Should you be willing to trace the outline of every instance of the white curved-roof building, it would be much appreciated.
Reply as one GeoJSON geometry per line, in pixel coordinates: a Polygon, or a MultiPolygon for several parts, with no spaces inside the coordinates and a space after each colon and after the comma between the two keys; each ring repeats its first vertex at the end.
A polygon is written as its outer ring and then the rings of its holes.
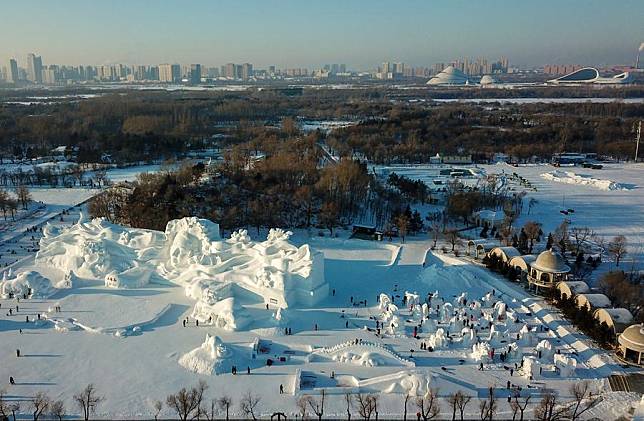
{"type": "Polygon", "coordinates": [[[488,85],[497,84],[498,82],[497,80],[490,75],[483,75],[479,83],[483,86],[488,85]]]}
{"type": "Polygon", "coordinates": [[[427,85],[434,86],[455,86],[466,85],[470,83],[469,79],[465,73],[458,69],[453,66],[449,66],[443,70],[433,77],[427,82],[427,85]]]}
{"type": "Polygon", "coordinates": [[[628,71],[611,77],[601,77],[597,68],[587,67],[575,71],[566,75],[548,81],[548,83],[557,84],[624,84],[631,83],[633,79],[628,71]]]}
{"type": "Polygon", "coordinates": [[[636,324],[628,327],[618,336],[618,341],[623,358],[630,361],[635,362],[640,365],[644,363],[644,324],[636,324]]]}

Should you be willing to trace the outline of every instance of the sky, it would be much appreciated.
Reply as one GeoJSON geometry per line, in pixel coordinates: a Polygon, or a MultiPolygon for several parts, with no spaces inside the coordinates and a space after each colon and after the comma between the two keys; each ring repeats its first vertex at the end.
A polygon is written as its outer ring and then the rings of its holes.
{"type": "Polygon", "coordinates": [[[350,69],[374,69],[383,61],[400,61],[416,66],[427,66],[437,62],[447,62],[460,57],[486,57],[497,60],[503,54],[515,65],[536,66],[548,63],[593,65],[616,64],[633,64],[638,46],[644,39],[644,0],[511,0],[296,0],[238,0],[234,1],[202,0],[0,0],[0,63],[5,66],[9,57],[16,57],[23,67],[29,51],[41,55],[45,64],[111,64],[201,63],[208,66],[248,62],[259,68],[269,66],[318,68],[326,63],[346,63],[350,69]]]}

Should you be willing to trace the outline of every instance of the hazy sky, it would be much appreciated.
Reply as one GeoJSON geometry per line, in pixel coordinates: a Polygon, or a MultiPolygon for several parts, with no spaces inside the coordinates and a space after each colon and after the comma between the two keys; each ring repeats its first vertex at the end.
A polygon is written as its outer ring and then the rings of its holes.
{"type": "Polygon", "coordinates": [[[244,0],[228,1],[206,0],[0,0],[0,63],[6,65],[8,57],[15,56],[23,67],[26,54],[32,51],[43,56],[43,64],[161,63],[170,62],[219,65],[229,62],[253,62],[257,68],[271,65],[317,67],[325,63],[347,63],[352,70],[373,68],[383,61],[402,61],[414,65],[427,65],[464,56],[509,57],[511,63],[525,65],[552,63],[607,64],[634,62],[637,48],[644,39],[644,0],[470,0],[383,0],[244,0]]]}

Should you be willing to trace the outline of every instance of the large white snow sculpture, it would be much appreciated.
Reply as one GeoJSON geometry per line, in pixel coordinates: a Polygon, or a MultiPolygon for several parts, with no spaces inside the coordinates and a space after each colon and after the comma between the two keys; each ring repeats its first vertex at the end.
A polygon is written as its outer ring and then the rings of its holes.
{"type": "Polygon", "coordinates": [[[169,221],[164,232],[127,228],[109,222],[100,218],[61,229],[48,225],[45,230],[36,259],[38,263],[59,269],[64,273],[73,273],[81,278],[102,279],[109,288],[136,288],[147,284],[154,272],[185,287],[187,295],[198,300],[204,298],[221,300],[235,295],[235,287],[256,293],[267,303],[284,308],[291,306],[312,306],[328,295],[329,288],[324,278],[324,256],[307,245],[298,248],[289,242],[290,232],[279,229],[271,229],[265,242],[253,242],[245,230],[236,231],[227,241],[220,238],[218,225],[208,220],[190,217],[169,221]]]}
{"type": "Polygon", "coordinates": [[[232,353],[226,346],[218,336],[213,336],[206,334],[205,340],[201,346],[183,355],[178,361],[180,365],[193,372],[206,375],[217,374],[221,374],[226,368],[223,363],[232,357],[232,353]]]}
{"type": "Polygon", "coordinates": [[[10,294],[18,297],[30,293],[34,297],[47,297],[56,292],[56,288],[52,284],[50,280],[39,273],[34,271],[27,271],[19,273],[14,278],[9,274],[5,273],[2,280],[0,282],[0,297],[4,298],[8,298],[10,294]]]}
{"type": "Polygon", "coordinates": [[[554,354],[554,363],[561,377],[572,377],[575,373],[577,365],[577,359],[561,354],[554,354]]]}

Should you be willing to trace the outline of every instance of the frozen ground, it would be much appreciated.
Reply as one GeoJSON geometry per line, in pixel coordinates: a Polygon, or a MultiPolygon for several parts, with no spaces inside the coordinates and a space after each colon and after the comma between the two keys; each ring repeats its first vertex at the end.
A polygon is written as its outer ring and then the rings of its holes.
{"type": "MultiPolygon", "coordinates": [[[[248,389],[262,397],[257,411],[266,417],[279,409],[294,418],[299,394],[319,394],[322,387],[328,392],[325,417],[341,417],[345,414],[342,393],[347,390],[379,393],[380,418],[401,418],[404,393],[410,389],[421,393],[428,385],[440,388],[441,397],[459,389],[476,399],[466,408],[470,418],[478,418],[478,400],[492,386],[500,400],[498,419],[511,417],[505,399],[508,395],[507,380],[537,401],[544,387],[554,389],[567,399],[569,384],[588,378],[597,393],[611,392],[605,376],[624,372],[608,355],[591,344],[539,300],[527,295],[523,289],[495,277],[479,266],[451,257],[428,253],[429,240],[420,238],[401,244],[312,237],[300,231],[291,239],[297,245],[306,243],[325,254],[324,274],[331,293],[318,304],[285,308],[278,328],[270,323],[278,309],[248,298],[244,301],[253,318],[246,328],[232,331],[202,324],[197,327],[191,315],[194,300],[187,297],[184,288],[171,282],[153,283],[141,288],[112,289],[95,282],[77,280],[71,289],[63,289],[47,300],[0,300],[0,387],[7,388],[8,399],[24,401],[40,391],[64,400],[72,408],[71,396],[92,381],[105,399],[97,411],[100,418],[151,418],[153,402],[202,379],[208,383],[207,399],[227,394],[234,398],[233,413],[239,417],[238,401],[248,389]],[[489,332],[488,323],[475,312],[478,333],[474,336],[496,348],[496,358],[472,356],[472,347],[464,344],[457,320],[443,319],[447,301],[458,311],[468,311],[456,299],[465,291],[471,305],[481,305],[480,311],[494,319],[496,333],[489,332]],[[536,344],[543,340],[577,362],[577,370],[568,376],[554,374],[551,358],[543,357],[543,376],[534,372],[533,381],[519,368],[510,376],[509,368],[520,362],[521,356],[536,356],[536,344]],[[417,300],[424,302],[428,293],[440,293],[431,302],[442,310],[429,313],[416,338],[411,336],[424,311],[419,305],[412,310],[401,302],[406,290],[411,303],[417,300]],[[531,331],[503,363],[497,355],[514,341],[514,337],[524,326],[531,331]],[[49,321],[32,322],[39,313],[51,319],[62,319],[57,326],[49,321]],[[457,330],[452,341],[439,334],[438,329],[457,330]],[[383,292],[401,309],[395,310],[380,297],[383,292]],[[434,344],[434,352],[420,349],[421,342],[434,344]],[[20,306],[18,314],[7,315],[8,307],[20,306]],[[216,366],[218,374],[198,374],[194,371],[209,372],[216,366]],[[376,322],[383,322],[381,335],[377,335],[376,322]],[[8,386],[9,375],[15,377],[16,385],[8,386]],[[230,372],[233,364],[240,370],[234,377],[230,372]],[[24,356],[16,359],[15,350],[19,348],[24,356]],[[284,335],[284,328],[292,328],[292,335],[284,335]],[[389,328],[395,315],[397,328],[389,328]],[[60,304],[62,312],[49,311],[60,304]],[[278,392],[280,384],[284,386],[285,395],[278,392]],[[182,322],[187,316],[190,320],[185,328],[182,322]],[[504,303],[504,312],[495,302],[504,303]],[[266,366],[269,357],[276,363],[266,366]]],[[[640,400],[637,394],[607,393],[606,404],[595,409],[592,415],[609,420],[624,414],[640,400]]],[[[62,271],[25,261],[20,270],[35,269],[54,281],[64,278],[62,271]]],[[[162,416],[168,417],[174,414],[164,409],[162,416]]],[[[442,400],[443,415],[449,410],[442,400]]]]}

